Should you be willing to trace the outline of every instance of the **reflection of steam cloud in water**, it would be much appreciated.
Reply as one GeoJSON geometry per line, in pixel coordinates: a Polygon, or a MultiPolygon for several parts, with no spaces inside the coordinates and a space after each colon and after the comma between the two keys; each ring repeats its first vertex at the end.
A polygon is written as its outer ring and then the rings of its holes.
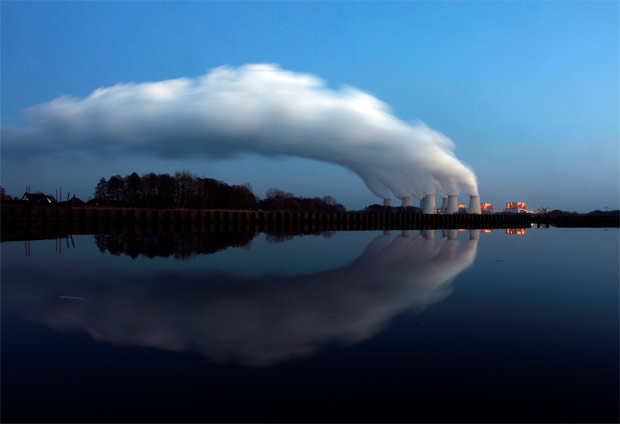
{"type": "Polygon", "coordinates": [[[197,351],[215,361],[231,361],[249,365],[269,365],[289,358],[309,356],[328,343],[354,343],[371,337],[385,327],[391,318],[408,309],[421,310],[440,301],[451,293],[451,280],[474,262],[478,240],[470,240],[460,247],[458,240],[397,237],[378,236],[357,260],[342,268],[299,276],[268,275],[250,278],[224,272],[202,271],[179,271],[108,274],[99,270],[82,278],[70,276],[52,285],[48,275],[32,270],[19,270],[26,278],[5,288],[5,295],[21,304],[28,316],[60,330],[83,329],[96,339],[119,344],[146,346],[179,351],[197,351]],[[67,294],[76,295],[75,299],[57,298],[67,294]]]}

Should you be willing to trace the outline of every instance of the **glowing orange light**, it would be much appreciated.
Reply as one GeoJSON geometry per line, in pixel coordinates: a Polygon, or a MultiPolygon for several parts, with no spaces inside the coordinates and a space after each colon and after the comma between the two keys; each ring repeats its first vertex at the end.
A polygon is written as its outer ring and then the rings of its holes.
{"type": "Polygon", "coordinates": [[[480,231],[484,233],[490,233],[493,231],[490,229],[481,229],[480,231]]]}
{"type": "Polygon", "coordinates": [[[506,229],[506,233],[509,234],[520,235],[524,235],[525,233],[525,229],[523,228],[519,228],[521,229],[506,229]]]}
{"type": "Polygon", "coordinates": [[[514,209],[518,208],[525,209],[526,207],[526,202],[510,202],[506,203],[506,209],[514,209]]]}
{"type": "Polygon", "coordinates": [[[458,207],[461,208],[466,208],[466,205],[464,204],[459,204],[458,207]]]}
{"type": "Polygon", "coordinates": [[[493,209],[493,204],[491,203],[482,203],[481,205],[481,209],[493,209]]]}

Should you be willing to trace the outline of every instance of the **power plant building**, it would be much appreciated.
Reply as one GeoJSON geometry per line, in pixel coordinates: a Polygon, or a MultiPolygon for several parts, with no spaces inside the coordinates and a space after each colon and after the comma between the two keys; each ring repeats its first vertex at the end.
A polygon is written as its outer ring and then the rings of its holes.
{"type": "Polygon", "coordinates": [[[503,212],[516,213],[524,213],[533,214],[534,212],[526,209],[526,202],[507,202],[506,204],[506,208],[503,212]]]}
{"type": "Polygon", "coordinates": [[[483,213],[491,214],[494,213],[493,204],[491,203],[480,203],[481,211],[483,213]]]}

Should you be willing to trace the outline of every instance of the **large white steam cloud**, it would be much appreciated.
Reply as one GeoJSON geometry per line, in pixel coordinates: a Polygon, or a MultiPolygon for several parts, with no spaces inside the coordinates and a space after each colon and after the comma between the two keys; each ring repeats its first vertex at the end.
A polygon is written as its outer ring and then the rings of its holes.
{"type": "Polygon", "coordinates": [[[470,195],[478,195],[475,173],[455,157],[453,141],[422,123],[408,124],[394,116],[387,105],[371,95],[349,87],[336,90],[328,88],[325,82],[315,76],[287,71],[270,64],[252,64],[236,68],[219,67],[196,79],[184,78],[148,83],[122,83],[96,90],[86,98],[60,97],[50,102],[32,107],[26,111],[34,126],[24,133],[4,128],[4,153],[52,151],[60,146],[103,154],[121,154],[130,151],[146,151],[166,157],[181,157],[200,154],[221,157],[241,152],[250,152],[268,156],[294,156],[319,160],[345,166],[357,173],[375,195],[386,198],[391,191],[396,197],[412,196],[420,198],[437,190],[443,195],[458,194],[458,184],[470,195]]]}

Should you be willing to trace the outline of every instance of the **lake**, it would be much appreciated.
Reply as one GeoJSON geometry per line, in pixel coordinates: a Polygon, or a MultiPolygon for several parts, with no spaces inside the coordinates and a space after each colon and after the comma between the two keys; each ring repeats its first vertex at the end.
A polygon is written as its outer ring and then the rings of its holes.
{"type": "Polygon", "coordinates": [[[619,237],[618,228],[533,228],[524,230],[441,230],[329,232],[309,235],[232,233],[138,235],[118,234],[83,235],[65,239],[2,243],[2,421],[171,421],[455,421],[618,422],[619,392],[619,237]]]}

